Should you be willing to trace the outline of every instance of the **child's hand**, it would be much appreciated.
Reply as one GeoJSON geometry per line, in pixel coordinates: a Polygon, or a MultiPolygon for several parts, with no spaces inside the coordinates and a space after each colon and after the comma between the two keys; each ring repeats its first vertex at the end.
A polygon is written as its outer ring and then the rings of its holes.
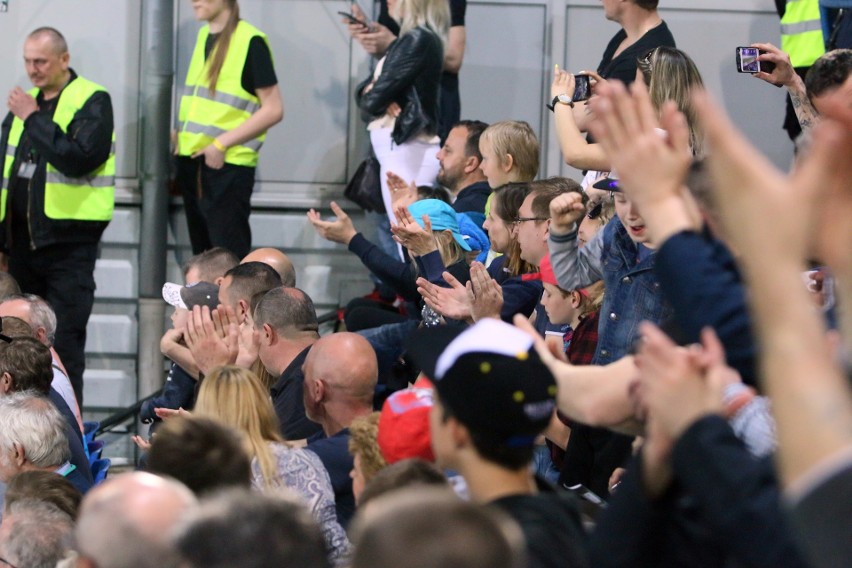
{"type": "Polygon", "coordinates": [[[552,200],[550,204],[550,211],[551,219],[550,232],[554,234],[566,234],[576,229],[575,224],[584,216],[586,209],[583,203],[583,197],[580,193],[570,192],[561,195],[552,200]]]}

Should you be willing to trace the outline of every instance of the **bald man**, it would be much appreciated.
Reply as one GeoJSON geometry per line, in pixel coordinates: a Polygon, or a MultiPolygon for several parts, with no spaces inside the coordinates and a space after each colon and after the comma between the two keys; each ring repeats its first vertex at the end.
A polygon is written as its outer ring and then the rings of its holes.
{"type": "Polygon", "coordinates": [[[79,553],[78,568],[122,568],[128,566],[139,568],[173,568],[179,566],[179,560],[170,538],[171,533],[183,516],[197,506],[196,498],[186,487],[177,482],[143,472],[135,472],[122,475],[108,480],[91,491],[83,500],[75,533],[79,553]]]}
{"type": "Polygon", "coordinates": [[[373,399],[378,373],[377,359],[372,347],[362,336],[347,332],[333,334],[319,339],[310,350],[303,366],[304,380],[304,404],[307,417],[322,426],[323,432],[308,439],[307,449],[313,451],[319,456],[329,473],[334,488],[338,520],[345,528],[354,512],[355,505],[350,473],[353,467],[353,459],[348,450],[350,424],[358,417],[368,415],[373,411],[373,399]]]}
{"type": "Polygon", "coordinates": [[[242,259],[241,264],[249,262],[261,262],[266,264],[273,268],[279,275],[282,281],[282,285],[286,287],[296,287],[296,278],[295,269],[293,264],[286,254],[275,248],[267,248],[258,248],[251,252],[242,259]]]}

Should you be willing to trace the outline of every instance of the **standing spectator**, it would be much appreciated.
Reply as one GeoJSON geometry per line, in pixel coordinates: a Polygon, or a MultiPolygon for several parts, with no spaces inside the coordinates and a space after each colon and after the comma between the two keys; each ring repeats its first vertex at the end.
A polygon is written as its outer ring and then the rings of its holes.
{"type": "Polygon", "coordinates": [[[458,213],[465,213],[481,228],[485,220],[486,205],[491,194],[491,189],[481,168],[482,156],[479,149],[479,139],[488,125],[480,121],[465,120],[455,124],[446,137],[437,157],[440,167],[437,178],[437,182],[448,189],[453,197],[453,209],[458,213]]]}
{"type": "MultiPolygon", "coordinates": [[[[417,185],[433,185],[438,172],[438,164],[434,158],[440,148],[438,135],[439,119],[440,83],[444,49],[449,23],[449,9],[446,0],[390,0],[390,15],[401,23],[400,37],[391,44],[370,77],[356,88],[356,102],[367,120],[373,151],[381,166],[381,181],[383,200],[389,220],[396,221],[387,178],[388,172],[393,172],[405,180],[414,180],[417,185]]],[[[388,237],[381,241],[383,249],[390,254],[397,255],[401,253],[385,227],[379,233],[388,237]]]]}
{"type": "Polygon", "coordinates": [[[266,131],[283,119],[283,104],[267,38],[261,31],[240,18],[238,0],[212,0],[192,3],[196,18],[204,22],[196,40],[178,113],[177,157],[177,182],[182,192],[193,253],[197,254],[214,246],[225,247],[241,258],[251,250],[250,203],[259,151],[265,139],[266,131]]]}
{"type": "Polygon", "coordinates": [[[95,282],[93,274],[101,236],[113,214],[115,173],[113,115],[110,96],[103,87],[79,76],[69,66],[70,57],[65,37],[54,28],[43,27],[31,32],[24,45],[24,59],[27,73],[35,88],[26,93],[18,86],[11,91],[7,103],[10,111],[3,123],[0,148],[4,148],[3,195],[6,201],[0,220],[8,216],[0,227],[0,241],[9,256],[9,270],[24,292],[38,294],[52,306],[58,318],[56,349],[64,363],[79,403],[83,403],[83,380],[86,327],[94,301],[95,282]]]}
{"type": "MultiPolygon", "coordinates": [[[[458,75],[463,62],[466,43],[465,19],[467,0],[449,0],[450,14],[450,26],[444,54],[443,72],[441,78],[441,107],[439,121],[439,135],[442,142],[446,140],[451,128],[460,120],[461,110],[458,75]]],[[[388,0],[380,0],[380,12],[377,23],[373,23],[367,31],[361,26],[350,26],[350,32],[366,51],[376,57],[382,57],[392,43],[400,33],[399,23],[390,16],[388,0]]],[[[366,16],[361,11],[357,3],[352,3],[353,14],[366,21],[366,16]]]]}

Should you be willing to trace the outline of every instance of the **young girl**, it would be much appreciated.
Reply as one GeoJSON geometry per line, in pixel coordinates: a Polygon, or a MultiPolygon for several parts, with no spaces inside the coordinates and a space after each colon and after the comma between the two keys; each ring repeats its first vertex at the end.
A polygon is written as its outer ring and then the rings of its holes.
{"type": "Polygon", "coordinates": [[[251,250],[251,233],[249,225],[250,204],[259,152],[267,130],[283,118],[283,105],[266,35],[240,18],[238,0],[193,0],[192,5],[197,19],[206,23],[198,33],[179,107],[177,143],[177,182],[183,196],[193,253],[197,254],[218,245],[227,248],[241,258],[251,250]]]}

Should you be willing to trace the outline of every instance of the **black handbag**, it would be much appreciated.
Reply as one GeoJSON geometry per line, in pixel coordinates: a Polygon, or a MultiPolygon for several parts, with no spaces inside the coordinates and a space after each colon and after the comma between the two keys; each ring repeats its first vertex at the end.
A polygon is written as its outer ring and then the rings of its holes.
{"type": "Polygon", "coordinates": [[[344,196],[365,210],[381,213],[386,213],[382,195],[380,176],[380,165],[378,160],[371,156],[363,161],[356,170],[353,176],[345,188],[344,196]]]}

